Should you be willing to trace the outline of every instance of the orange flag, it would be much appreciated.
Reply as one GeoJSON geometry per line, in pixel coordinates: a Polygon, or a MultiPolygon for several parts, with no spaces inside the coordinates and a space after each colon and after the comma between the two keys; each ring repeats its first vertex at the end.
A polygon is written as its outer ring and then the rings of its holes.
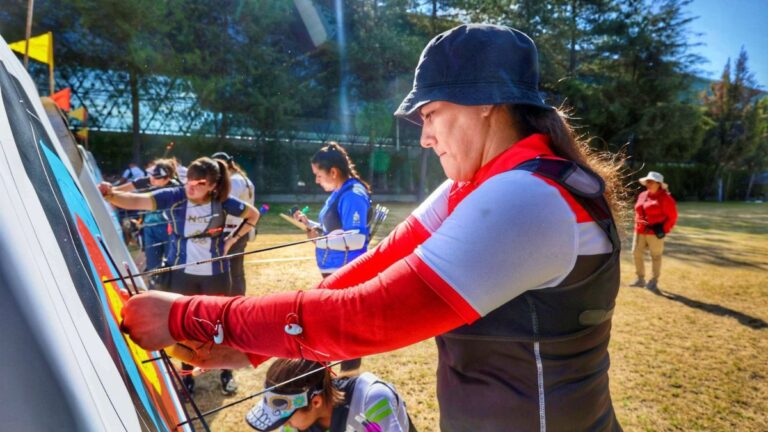
{"type": "Polygon", "coordinates": [[[53,101],[64,111],[70,111],[71,107],[70,103],[71,93],[71,88],[66,88],[54,93],[50,96],[53,101]]]}
{"type": "Polygon", "coordinates": [[[79,139],[87,140],[88,136],[88,128],[82,128],[75,132],[76,137],[81,138],[79,139]]]}

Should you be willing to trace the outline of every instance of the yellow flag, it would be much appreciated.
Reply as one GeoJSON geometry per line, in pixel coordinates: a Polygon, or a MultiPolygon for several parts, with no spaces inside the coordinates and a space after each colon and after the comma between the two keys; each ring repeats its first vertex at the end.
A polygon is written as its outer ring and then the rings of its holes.
{"type": "Polygon", "coordinates": [[[75,132],[76,137],[84,140],[88,138],[88,128],[82,128],[75,132]]]}
{"type": "Polygon", "coordinates": [[[82,122],[85,122],[87,118],[87,112],[85,108],[86,107],[81,106],[81,107],[76,109],[69,112],[69,117],[72,118],[76,119],[82,122]]]}
{"type": "MultiPolygon", "coordinates": [[[[53,36],[51,31],[42,35],[36,36],[29,39],[29,57],[40,62],[53,66],[53,36]]],[[[22,56],[25,52],[26,40],[19,41],[9,44],[9,47],[13,50],[22,54],[22,56]]]]}

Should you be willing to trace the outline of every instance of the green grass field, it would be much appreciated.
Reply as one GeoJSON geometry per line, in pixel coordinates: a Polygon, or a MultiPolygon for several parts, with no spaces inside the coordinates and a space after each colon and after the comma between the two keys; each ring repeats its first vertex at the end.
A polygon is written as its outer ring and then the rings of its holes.
{"type": "MultiPolygon", "coordinates": [[[[612,395],[618,418],[626,431],[768,431],[768,204],[736,204],[682,203],[678,228],[668,237],[658,292],[628,287],[634,276],[627,239],[622,264],[622,287],[618,297],[610,349],[612,364],[610,375],[612,395]]],[[[394,383],[407,401],[411,415],[420,431],[438,431],[438,420],[435,387],[436,350],[432,339],[397,351],[365,358],[362,367],[394,383]]],[[[312,287],[321,279],[313,260],[313,247],[308,244],[245,257],[249,291],[253,295],[312,287]]],[[[241,389],[236,396],[223,397],[218,390],[218,373],[208,372],[198,378],[197,400],[203,410],[212,409],[260,390],[266,366],[235,372],[241,389]]],[[[303,234],[280,219],[276,213],[288,206],[274,206],[261,222],[258,240],[248,246],[253,249],[304,238],[303,234]]],[[[242,418],[256,400],[251,400],[210,416],[209,421],[214,431],[250,430],[242,418]]],[[[408,214],[412,206],[392,205],[392,212],[381,233],[387,232],[408,214]]]]}

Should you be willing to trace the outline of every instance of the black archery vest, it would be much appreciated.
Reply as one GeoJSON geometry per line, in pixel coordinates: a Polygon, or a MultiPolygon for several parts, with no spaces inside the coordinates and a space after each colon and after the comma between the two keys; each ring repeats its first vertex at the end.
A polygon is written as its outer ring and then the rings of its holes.
{"type": "Polygon", "coordinates": [[[439,354],[437,393],[440,406],[441,431],[621,431],[612,407],[608,384],[609,355],[607,349],[610,335],[611,319],[619,286],[619,261],[620,243],[608,205],[603,196],[604,186],[598,176],[570,161],[534,158],[513,169],[529,171],[553,180],[566,189],[604,231],[613,245],[613,253],[579,257],[573,269],[563,282],[554,287],[528,291],[513,299],[472,324],[463,326],[436,338],[439,354]]]}

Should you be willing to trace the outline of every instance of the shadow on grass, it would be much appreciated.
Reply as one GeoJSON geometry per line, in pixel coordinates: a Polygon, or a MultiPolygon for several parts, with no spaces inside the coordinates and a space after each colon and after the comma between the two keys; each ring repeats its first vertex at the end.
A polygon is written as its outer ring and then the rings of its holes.
{"type": "Polygon", "coordinates": [[[768,266],[764,264],[759,264],[760,257],[756,254],[704,244],[697,244],[693,242],[684,242],[679,241],[666,243],[665,246],[664,255],[689,262],[698,262],[703,264],[707,264],[730,267],[745,267],[763,270],[768,270],[768,266]]]}
{"type": "Polygon", "coordinates": [[[680,217],[677,223],[680,226],[708,230],[716,230],[725,232],[757,234],[768,235],[768,204],[738,203],[679,203],[680,217]]]}
{"type": "Polygon", "coordinates": [[[647,289],[655,294],[683,304],[687,306],[701,310],[719,316],[725,316],[734,318],[741,324],[756,330],[768,329],[768,322],[756,317],[715,304],[706,303],[677,294],[661,290],[657,288],[651,289],[647,289]]]}

